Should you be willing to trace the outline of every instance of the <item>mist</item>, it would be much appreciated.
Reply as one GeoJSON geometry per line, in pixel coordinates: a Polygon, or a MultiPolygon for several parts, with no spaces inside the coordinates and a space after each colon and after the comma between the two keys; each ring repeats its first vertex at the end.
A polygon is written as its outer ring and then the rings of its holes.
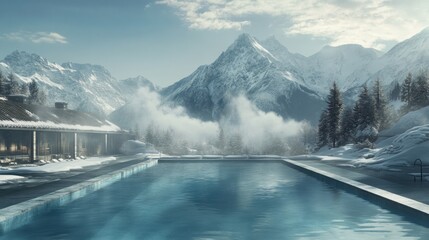
{"type": "Polygon", "coordinates": [[[257,154],[287,154],[291,152],[291,148],[297,148],[297,136],[301,136],[305,129],[309,127],[309,123],[292,120],[285,120],[274,112],[262,112],[243,95],[232,97],[225,109],[223,116],[218,122],[205,122],[189,116],[184,108],[179,106],[169,106],[163,103],[160,95],[143,87],[138,92],[137,96],[131,103],[134,121],[139,129],[142,140],[150,142],[167,152],[185,154],[183,147],[197,149],[199,153],[212,154],[217,153],[238,154],[242,153],[257,154]],[[152,135],[158,135],[157,141],[153,139],[152,135]],[[183,150],[176,150],[180,144],[183,150]]]}
{"type": "Polygon", "coordinates": [[[237,134],[241,136],[244,147],[248,149],[248,151],[255,153],[267,153],[267,149],[272,149],[274,145],[282,144],[284,148],[288,148],[289,146],[290,139],[300,134],[307,125],[307,122],[300,122],[293,120],[285,120],[280,116],[273,112],[264,112],[259,109],[244,96],[240,94],[240,96],[232,98],[227,108],[225,113],[220,121],[220,125],[227,134],[237,134]]]}
{"type": "Polygon", "coordinates": [[[210,139],[215,139],[219,131],[219,127],[217,123],[213,122],[204,122],[198,119],[189,117],[186,113],[185,109],[181,107],[173,107],[162,104],[161,98],[158,93],[151,91],[146,88],[140,88],[136,97],[131,103],[133,109],[135,109],[137,114],[134,116],[140,130],[144,131],[151,126],[163,131],[172,130],[176,136],[176,137],[191,143],[204,142],[210,139]]]}

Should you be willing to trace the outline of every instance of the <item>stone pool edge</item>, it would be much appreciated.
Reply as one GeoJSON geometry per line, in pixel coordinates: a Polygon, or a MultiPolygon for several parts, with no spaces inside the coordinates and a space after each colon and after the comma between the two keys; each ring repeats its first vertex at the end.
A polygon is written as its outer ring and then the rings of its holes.
{"type": "Polygon", "coordinates": [[[369,197],[378,202],[401,208],[399,209],[407,212],[411,211],[420,215],[426,218],[429,217],[429,205],[426,204],[383,189],[368,185],[333,173],[310,166],[300,162],[288,159],[283,159],[282,161],[287,164],[291,166],[326,179],[327,181],[339,183],[343,187],[347,188],[353,192],[357,193],[357,195],[369,197]]]}
{"type": "Polygon", "coordinates": [[[132,165],[79,183],[65,188],[60,189],[51,193],[38,197],[1,209],[0,210],[0,235],[20,227],[30,222],[38,215],[59,206],[63,206],[71,202],[103,188],[123,179],[127,178],[133,175],[157,164],[159,160],[155,159],[150,159],[143,162],[132,165]]]}

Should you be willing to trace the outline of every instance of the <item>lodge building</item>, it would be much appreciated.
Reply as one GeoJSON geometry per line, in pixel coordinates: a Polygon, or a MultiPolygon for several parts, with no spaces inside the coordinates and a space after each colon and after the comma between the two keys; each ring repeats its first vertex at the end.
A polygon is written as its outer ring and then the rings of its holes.
{"type": "Polygon", "coordinates": [[[3,165],[11,164],[45,162],[55,158],[74,158],[82,156],[112,155],[119,153],[119,149],[123,142],[132,138],[130,134],[122,130],[114,124],[106,120],[88,113],[67,109],[67,103],[61,102],[55,103],[55,107],[48,107],[39,105],[25,104],[25,96],[10,96],[6,97],[0,97],[0,164],[3,165]]]}

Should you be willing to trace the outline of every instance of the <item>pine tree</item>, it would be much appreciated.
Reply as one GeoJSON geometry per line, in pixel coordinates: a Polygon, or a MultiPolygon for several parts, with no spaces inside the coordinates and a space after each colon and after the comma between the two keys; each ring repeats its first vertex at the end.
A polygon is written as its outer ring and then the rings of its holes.
{"type": "Polygon", "coordinates": [[[12,94],[11,86],[11,82],[10,82],[9,78],[4,78],[5,82],[4,80],[4,87],[3,85],[4,92],[3,92],[5,96],[8,96],[12,94]]]}
{"type": "Polygon", "coordinates": [[[40,105],[44,105],[46,102],[47,97],[44,91],[40,89],[39,92],[39,94],[37,99],[37,103],[40,105]]]}
{"type": "Polygon", "coordinates": [[[24,95],[27,96],[29,95],[29,89],[27,84],[24,83],[20,85],[20,88],[19,93],[24,95]]]}
{"type": "Polygon", "coordinates": [[[387,105],[387,99],[386,101],[381,85],[379,78],[375,81],[374,88],[372,94],[372,96],[374,100],[375,116],[376,124],[378,130],[382,130],[386,129],[389,125],[389,117],[387,105]]]}
{"type": "Polygon", "coordinates": [[[161,137],[160,146],[161,147],[163,152],[170,154],[171,154],[173,143],[173,137],[174,133],[172,129],[167,129],[161,137]]]}
{"type": "Polygon", "coordinates": [[[411,99],[412,93],[411,87],[412,83],[412,76],[409,72],[406,78],[401,86],[401,101],[406,103],[408,107],[409,106],[410,106],[411,99]]]}
{"type": "Polygon", "coordinates": [[[154,126],[152,125],[154,124],[150,124],[147,128],[146,131],[145,136],[144,138],[146,143],[150,143],[154,145],[157,145],[156,136],[156,131],[154,126]]]}
{"type": "Polygon", "coordinates": [[[3,74],[0,71],[0,95],[5,95],[5,88],[6,80],[3,74]]]}
{"type": "Polygon", "coordinates": [[[10,91],[9,95],[18,94],[19,94],[20,90],[20,86],[15,77],[12,73],[8,75],[8,78],[10,91]]]}
{"type": "Polygon", "coordinates": [[[228,142],[229,142],[228,146],[227,148],[229,153],[234,154],[238,154],[242,153],[243,149],[243,144],[242,139],[240,134],[236,133],[231,135],[228,142]]]}
{"type": "Polygon", "coordinates": [[[367,86],[365,85],[363,89],[358,98],[358,105],[359,115],[358,113],[359,118],[357,119],[358,123],[358,125],[365,126],[376,126],[375,107],[374,102],[372,97],[369,93],[367,86]]]}
{"type": "Polygon", "coordinates": [[[420,108],[428,105],[429,101],[429,85],[428,80],[426,75],[422,73],[422,74],[418,75],[416,79],[412,82],[411,87],[412,94],[411,98],[410,103],[411,108],[420,108]]]}
{"type": "Polygon", "coordinates": [[[359,95],[358,100],[355,106],[354,110],[354,114],[356,122],[356,133],[355,137],[357,141],[362,142],[368,140],[371,142],[375,141],[378,133],[376,126],[375,106],[374,101],[372,97],[369,93],[367,86],[365,85],[359,95]]]}
{"type": "Polygon", "coordinates": [[[352,141],[356,128],[356,123],[354,118],[353,109],[349,107],[346,107],[343,111],[341,115],[340,134],[340,144],[343,145],[350,143],[352,141]]]}
{"type": "Polygon", "coordinates": [[[327,105],[328,123],[328,136],[329,140],[334,148],[337,146],[337,142],[339,138],[339,130],[340,116],[342,109],[342,101],[339,90],[335,82],[334,82],[333,86],[330,91],[327,102],[328,106],[327,105]]]}
{"type": "Polygon", "coordinates": [[[328,144],[328,114],[326,110],[323,110],[319,119],[318,130],[318,147],[320,148],[328,144]]]}
{"type": "Polygon", "coordinates": [[[28,87],[29,91],[29,95],[28,100],[30,104],[36,104],[38,102],[39,94],[39,88],[35,80],[34,79],[29,83],[28,87]]]}
{"type": "Polygon", "coordinates": [[[401,93],[401,87],[398,82],[395,82],[395,83],[392,90],[391,90],[389,98],[391,99],[389,100],[395,101],[400,99],[401,93]]]}
{"type": "Polygon", "coordinates": [[[217,148],[222,152],[220,153],[224,153],[225,147],[225,136],[223,128],[220,126],[219,128],[219,132],[217,142],[217,148]]]}

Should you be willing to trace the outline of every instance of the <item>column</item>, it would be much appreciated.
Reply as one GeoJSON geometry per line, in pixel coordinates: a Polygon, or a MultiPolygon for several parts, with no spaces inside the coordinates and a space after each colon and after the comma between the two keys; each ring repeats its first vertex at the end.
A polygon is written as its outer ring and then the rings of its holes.
{"type": "Polygon", "coordinates": [[[72,158],[74,158],[74,160],[77,156],[77,133],[72,133],[73,135],[73,143],[72,158]]]}
{"type": "Polygon", "coordinates": [[[31,161],[33,162],[37,160],[37,133],[36,131],[32,131],[31,148],[31,161]]]}
{"type": "Polygon", "coordinates": [[[107,155],[108,153],[108,134],[105,134],[105,138],[104,141],[105,139],[104,148],[104,154],[107,155]]]}

